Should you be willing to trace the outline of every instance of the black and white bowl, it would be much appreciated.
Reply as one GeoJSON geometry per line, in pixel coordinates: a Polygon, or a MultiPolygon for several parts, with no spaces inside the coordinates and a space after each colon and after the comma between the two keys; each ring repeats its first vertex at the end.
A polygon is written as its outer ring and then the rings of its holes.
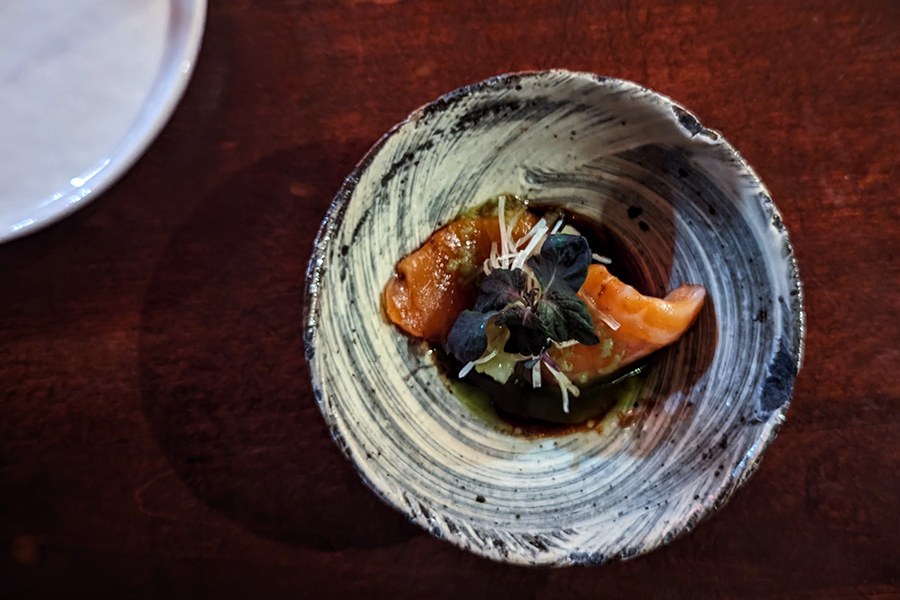
{"type": "Polygon", "coordinates": [[[436,536],[491,559],[533,565],[598,563],[638,555],[670,540],[722,505],[753,471],[783,421],[802,356],[804,325],[800,280],[786,229],[764,185],[731,145],[670,99],[630,82],[566,70],[503,75],[457,90],[415,111],[379,141],[345,181],[321,227],[308,272],[305,346],[317,400],[334,438],[367,483],[383,499],[436,536]],[[708,302],[692,331],[657,358],[642,394],[648,410],[634,425],[563,431],[548,436],[523,436],[510,425],[475,412],[448,391],[425,346],[408,338],[384,318],[380,295],[397,262],[464,209],[503,192],[580,214],[613,232],[650,293],[660,295],[683,282],[701,284],[708,290],[708,302]]]}

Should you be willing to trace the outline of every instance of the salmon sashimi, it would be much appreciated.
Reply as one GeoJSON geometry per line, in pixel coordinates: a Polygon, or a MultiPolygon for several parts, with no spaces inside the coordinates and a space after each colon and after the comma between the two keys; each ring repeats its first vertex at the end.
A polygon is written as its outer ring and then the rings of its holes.
{"type": "Polygon", "coordinates": [[[585,303],[593,321],[596,334],[602,342],[591,346],[580,344],[551,349],[550,353],[561,369],[576,385],[583,385],[598,377],[608,375],[653,352],[678,340],[695,321],[705,301],[706,292],[701,285],[683,285],[670,292],[665,298],[657,298],[643,295],[609,273],[604,265],[592,264],[578,295],[585,303]]]}
{"type": "Polygon", "coordinates": [[[462,378],[473,369],[504,385],[515,372],[530,378],[531,388],[538,388],[547,376],[556,382],[561,392],[563,412],[568,412],[568,395],[578,396],[580,388],[607,376],[680,339],[697,318],[707,295],[702,285],[682,285],[662,298],[646,296],[612,275],[603,264],[591,264],[591,251],[584,238],[570,227],[563,227],[562,215],[552,214],[539,218],[519,204],[507,210],[505,196],[499,196],[494,214],[481,213],[462,217],[437,230],[422,246],[401,260],[383,292],[383,306],[388,319],[409,334],[436,344],[443,344],[463,366],[458,377],[462,378]]]}
{"type": "MultiPolygon", "coordinates": [[[[461,311],[471,307],[477,294],[477,285],[484,261],[489,258],[493,243],[502,248],[501,231],[497,215],[464,217],[454,221],[435,232],[421,247],[404,258],[397,265],[394,277],[388,282],[383,295],[383,304],[389,320],[411,335],[436,343],[443,343],[461,311]]],[[[520,211],[515,215],[509,215],[509,230],[516,239],[521,239],[539,220],[533,213],[520,211]]]]}

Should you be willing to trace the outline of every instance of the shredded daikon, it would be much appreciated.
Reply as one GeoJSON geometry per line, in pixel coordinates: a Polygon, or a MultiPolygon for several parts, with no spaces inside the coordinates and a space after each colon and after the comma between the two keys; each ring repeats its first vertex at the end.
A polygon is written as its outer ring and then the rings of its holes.
{"type": "Polygon", "coordinates": [[[513,263],[513,268],[524,268],[525,263],[540,243],[542,243],[546,236],[547,227],[546,223],[542,221],[531,231],[541,226],[541,230],[536,233],[531,239],[525,248],[519,252],[513,263]]]}
{"type": "Polygon", "coordinates": [[[509,264],[507,260],[504,257],[509,253],[508,248],[508,244],[509,234],[506,227],[505,212],[505,196],[500,195],[498,203],[498,213],[500,242],[500,254],[501,252],[500,263],[503,268],[508,268],[509,264]]]}
{"type": "Polygon", "coordinates": [[[595,308],[596,314],[611,330],[615,331],[620,328],[621,324],[611,316],[595,308]]]}
{"type": "Polygon", "coordinates": [[[465,377],[475,366],[489,362],[492,359],[497,355],[498,351],[495,349],[489,353],[473,361],[468,362],[461,370],[458,376],[461,379],[465,377]]]}
{"type": "Polygon", "coordinates": [[[542,225],[546,228],[546,220],[542,217],[527,233],[517,240],[515,244],[517,248],[525,243],[533,237],[542,225]]]}
{"type": "Polygon", "coordinates": [[[537,360],[531,369],[532,373],[532,387],[535,389],[540,388],[542,384],[541,377],[541,361],[537,360]]]}
{"type": "Polygon", "coordinates": [[[568,414],[569,412],[569,392],[575,397],[580,396],[580,390],[570,381],[566,375],[556,369],[547,362],[543,363],[557,382],[561,392],[563,403],[563,411],[568,414]]]}

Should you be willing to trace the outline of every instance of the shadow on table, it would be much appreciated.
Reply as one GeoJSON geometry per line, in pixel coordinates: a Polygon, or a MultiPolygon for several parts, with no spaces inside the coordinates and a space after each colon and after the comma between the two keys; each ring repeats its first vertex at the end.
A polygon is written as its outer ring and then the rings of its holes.
{"type": "Polygon", "coordinates": [[[139,359],[143,408],[150,427],[175,471],[201,501],[256,533],[299,546],[326,549],[377,547],[404,540],[423,533],[367,491],[351,466],[332,443],[314,401],[302,347],[302,311],[305,271],[315,233],[329,202],[352,162],[320,145],[308,145],[276,153],[239,172],[201,202],[198,209],[171,239],[149,285],[142,313],[139,359]]]}
{"type": "MultiPolygon", "coordinates": [[[[139,367],[143,407],[149,426],[179,477],[202,502],[258,534],[299,546],[321,549],[373,548],[406,540],[423,533],[366,489],[353,469],[333,444],[313,398],[302,346],[304,279],[313,240],[330,200],[362,148],[346,148],[347,156],[336,156],[333,147],[314,143],[273,154],[236,173],[200,202],[194,214],[172,235],[147,288],[140,324],[139,367]]],[[[660,227],[672,228],[671,215],[667,215],[660,227]]],[[[662,253],[670,261],[671,247],[662,253]]]]}

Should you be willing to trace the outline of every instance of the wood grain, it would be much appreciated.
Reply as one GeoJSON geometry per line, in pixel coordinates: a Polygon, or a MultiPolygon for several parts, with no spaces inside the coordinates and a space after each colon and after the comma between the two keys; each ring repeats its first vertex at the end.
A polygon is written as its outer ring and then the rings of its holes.
{"type": "Polygon", "coordinates": [[[169,126],[127,177],[84,210],[40,233],[0,247],[0,589],[5,596],[260,597],[596,597],[900,597],[900,380],[896,377],[900,218],[896,191],[900,52],[900,6],[895,2],[828,2],[807,10],[786,2],[733,3],[533,2],[276,1],[213,2],[195,78],[169,126]],[[635,560],[594,569],[534,570],[500,565],[463,553],[408,524],[368,492],[335,448],[313,403],[301,343],[303,278],[314,234],[340,181],[377,137],[413,108],[454,87],[506,71],[558,66],[637,80],[684,103],[736,145],[769,186],[791,232],[805,285],[808,329],[806,360],[784,428],[753,478],[724,510],[673,544],[635,560]]]}

